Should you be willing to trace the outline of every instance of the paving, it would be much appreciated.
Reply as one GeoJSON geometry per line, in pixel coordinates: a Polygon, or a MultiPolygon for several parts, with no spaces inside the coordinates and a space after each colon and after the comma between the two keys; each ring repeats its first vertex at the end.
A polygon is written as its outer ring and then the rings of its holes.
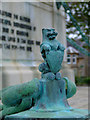
{"type": "Polygon", "coordinates": [[[89,106],[88,101],[89,103],[88,96],[88,92],[90,88],[90,87],[83,87],[79,86],[81,87],[77,87],[77,91],[75,95],[71,98],[68,99],[68,101],[71,107],[75,108],[84,109],[88,109],[89,106]]]}

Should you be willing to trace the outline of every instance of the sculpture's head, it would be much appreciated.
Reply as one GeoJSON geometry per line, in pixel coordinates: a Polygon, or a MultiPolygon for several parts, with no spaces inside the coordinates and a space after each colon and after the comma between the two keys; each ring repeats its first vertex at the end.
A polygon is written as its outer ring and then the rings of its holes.
{"type": "Polygon", "coordinates": [[[58,33],[54,31],[56,30],[54,29],[42,29],[43,39],[44,40],[54,40],[58,33]]]}

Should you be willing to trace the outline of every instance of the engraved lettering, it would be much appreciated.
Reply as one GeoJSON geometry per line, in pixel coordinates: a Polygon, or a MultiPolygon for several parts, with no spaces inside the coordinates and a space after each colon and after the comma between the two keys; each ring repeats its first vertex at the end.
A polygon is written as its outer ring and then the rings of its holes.
{"type": "Polygon", "coordinates": [[[30,18],[25,17],[21,16],[20,15],[20,20],[26,22],[30,23],[30,18]]]}
{"type": "Polygon", "coordinates": [[[4,29],[2,31],[6,33],[9,33],[9,29],[7,28],[3,28],[5,27],[1,28],[4,29]]]}
{"type": "Polygon", "coordinates": [[[1,39],[4,41],[6,41],[6,36],[2,35],[1,39]]]}
{"type": "Polygon", "coordinates": [[[17,46],[16,45],[12,45],[12,49],[17,49],[17,46]]]}
{"type": "Polygon", "coordinates": [[[26,40],[22,39],[21,38],[21,43],[26,43],[26,40]]]}
{"type": "Polygon", "coordinates": [[[4,44],[4,48],[6,49],[10,49],[10,45],[6,44],[4,44]]]}
{"type": "Polygon", "coordinates": [[[11,33],[14,34],[14,29],[11,29],[11,33]]]}
{"type": "Polygon", "coordinates": [[[20,46],[20,50],[25,50],[25,47],[24,46],[20,46]]]}
{"type": "Polygon", "coordinates": [[[24,36],[28,37],[28,32],[21,31],[17,30],[17,35],[24,36]]]}
{"type": "Polygon", "coordinates": [[[40,41],[36,41],[36,45],[40,45],[40,41]]]}
{"type": "Polygon", "coordinates": [[[36,31],[36,27],[34,25],[33,30],[36,31]]]}
{"type": "Polygon", "coordinates": [[[8,37],[8,41],[10,41],[15,42],[15,38],[13,37],[8,37]]]}
{"type": "Polygon", "coordinates": [[[18,37],[17,40],[18,44],[20,41],[20,39],[18,37]]]}
{"type": "Polygon", "coordinates": [[[18,19],[18,15],[14,14],[14,19],[18,19]]]}
{"type": "Polygon", "coordinates": [[[10,25],[11,27],[11,21],[9,20],[4,19],[0,19],[0,23],[7,25],[10,25]]]}
{"type": "Polygon", "coordinates": [[[32,48],[31,47],[27,47],[27,51],[32,51],[32,48]]]}
{"type": "Polygon", "coordinates": [[[27,43],[30,44],[34,44],[34,41],[32,40],[27,40],[27,43]]]}
{"type": "Polygon", "coordinates": [[[3,11],[0,10],[0,14],[3,16],[5,16],[11,18],[12,16],[13,15],[9,12],[3,11]]]}

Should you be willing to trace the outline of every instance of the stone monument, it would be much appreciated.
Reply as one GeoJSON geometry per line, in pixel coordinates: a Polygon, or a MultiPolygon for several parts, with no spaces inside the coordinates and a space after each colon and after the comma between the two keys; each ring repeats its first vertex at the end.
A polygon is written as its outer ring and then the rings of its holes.
{"type": "MultiPolygon", "coordinates": [[[[2,110],[2,116],[6,116],[5,119],[6,120],[19,120],[17,119],[24,120],[22,119],[29,120],[34,120],[38,118],[41,120],[46,119],[44,120],[61,119],[69,119],[71,118],[76,119],[86,119],[88,115],[88,111],[87,110],[75,109],[71,107],[70,106],[67,101],[67,99],[73,96],[76,92],[76,85],[72,82],[66,77],[62,78],[62,77],[59,71],[60,71],[62,62],[63,61],[64,51],[65,48],[64,47],[60,42],[56,40],[57,32],[55,32],[55,29],[44,29],[42,30],[43,36],[43,41],[41,45],[40,44],[40,49],[42,56],[45,62],[39,65],[39,70],[42,74],[41,73],[41,78],[39,81],[37,78],[33,80],[30,82],[15,86],[12,86],[8,88],[2,90],[2,98],[1,98],[3,103],[2,110]],[[17,114],[13,114],[14,113],[18,113],[17,114]],[[12,115],[10,115],[8,114],[12,114],[12,115]],[[19,111],[24,111],[22,112],[19,111]]],[[[0,114],[1,116],[1,112],[0,114]]]]}
{"type": "MultiPolygon", "coordinates": [[[[65,19],[65,15],[64,10],[61,6],[61,9],[57,11],[56,4],[57,3],[47,2],[0,2],[0,31],[0,57],[1,55],[0,60],[0,89],[5,88],[5,87],[14,85],[30,81],[31,80],[36,77],[39,78],[40,78],[40,73],[38,70],[38,66],[43,60],[39,51],[40,51],[40,46],[42,34],[41,35],[42,28],[55,28],[59,34],[58,37],[57,35],[59,41],[65,46],[66,49],[67,45],[66,42],[65,19]]],[[[65,71],[61,74],[64,76],[67,76],[70,80],[74,81],[74,76],[73,71],[68,68],[69,67],[62,67],[63,70],[61,71],[65,71]],[[72,75],[72,76],[69,74],[70,72],[72,75]]],[[[66,51],[64,55],[63,66],[67,65],[66,60],[66,51]]]]}

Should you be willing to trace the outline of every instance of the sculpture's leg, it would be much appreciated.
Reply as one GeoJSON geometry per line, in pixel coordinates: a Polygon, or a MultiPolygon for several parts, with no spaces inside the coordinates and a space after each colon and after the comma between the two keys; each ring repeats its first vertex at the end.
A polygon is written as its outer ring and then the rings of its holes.
{"type": "Polygon", "coordinates": [[[0,112],[0,118],[5,117],[3,116],[8,115],[12,114],[17,113],[30,108],[32,104],[32,99],[28,97],[26,98],[24,98],[21,103],[20,105],[13,107],[7,107],[0,112]]]}

